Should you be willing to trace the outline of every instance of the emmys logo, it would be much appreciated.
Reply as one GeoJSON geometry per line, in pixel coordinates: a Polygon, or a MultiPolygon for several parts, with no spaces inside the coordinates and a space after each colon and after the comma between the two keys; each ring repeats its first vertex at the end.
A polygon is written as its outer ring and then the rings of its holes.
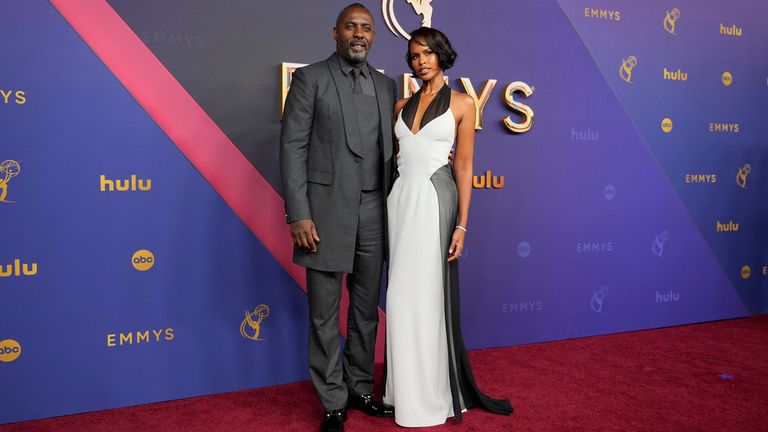
{"type": "Polygon", "coordinates": [[[154,343],[158,343],[162,341],[171,341],[175,339],[174,328],[165,328],[167,329],[148,330],[123,333],[124,332],[107,334],[107,347],[112,347],[154,342],[154,343]]]}
{"type": "Polygon", "coordinates": [[[576,244],[576,249],[577,253],[592,253],[609,252],[613,252],[614,248],[613,242],[600,242],[584,243],[580,242],[576,244]]]}
{"type": "Polygon", "coordinates": [[[529,302],[507,303],[502,304],[502,309],[503,313],[535,312],[543,311],[543,301],[527,301],[529,302]]]}
{"type": "Polygon", "coordinates": [[[720,35],[728,36],[741,37],[743,29],[736,26],[737,25],[732,25],[728,27],[727,27],[722,23],[720,23],[719,31],[720,35]]]}
{"type": "Polygon", "coordinates": [[[113,180],[107,179],[105,175],[100,175],[100,191],[103,192],[110,191],[108,192],[119,191],[151,191],[152,183],[151,179],[138,179],[136,175],[133,175],[128,179],[123,180],[119,179],[113,180]]]}
{"type": "Polygon", "coordinates": [[[152,32],[142,32],[141,37],[142,41],[147,45],[181,46],[198,48],[200,49],[205,48],[207,44],[204,37],[200,35],[185,34],[179,33],[171,33],[171,34],[152,32]]]}
{"type": "Polygon", "coordinates": [[[669,33],[676,36],[676,23],[680,16],[680,11],[678,8],[674,8],[670,11],[666,11],[666,15],[663,24],[664,29],[669,33]]]}
{"type": "Polygon", "coordinates": [[[270,314],[270,308],[265,304],[260,304],[252,312],[248,311],[245,311],[245,317],[240,326],[240,333],[244,338],[256,341],[265,340],[260,338],[261,324],[264,319],[270,314]]]}
{"type": "Polygon", "coordinates": [[[0,202],[11,203],[15,202],[6,200],[7,195],[8,191],[8,184],[11,179],[16,176],[20,173],[20,166],[19,162],[12,160],[4,160],[0,165],[0,202]]]}
{"type": "Polygon", "coordinates": [[[729,86],[731,85],[733,81],[733,77],[731,73],[728,71],[724,71],[721,77],[721,80],[724,86],[729,86]]]}
{"type": "Polygon", "coordinates": [[[737,123],[720,123],[710,122],[708,126],[709,132],[716,133],[740,133],[740,125],[737,123]]]}
{"type": "Polygon", "coordinates": [[[628,83],[632,84],[631,78],[633,69],[637,66],[637,58],[634,56],[630,56],[626,59],[622,59],[622,63],[619,70],[619,75],[621,79],[628,83]]]}
{"type": "Polygon", "coordinates": [[[609,20],[618,22],[621,18],[620,11],[616,10],[608,10],[588,8],[584,7],[584,17],[591,18],[609,20]]]}
{"type": "Polygon", "coordinates": [[[8,90],[0,89],[0,95],[2,95],[3,101],[6,105],[13,103],[17,105],[24,105],[27,101],[26,92],[22,90],[8,90]]]}
{"type": "Polygon", "coordinates": [[[38,272],[38,264],[34,263],[30,264],[22,263],[20,259],[15,259],[13,263],[5,265],[0,264],[0,277],[9,277],[13,276],[17,277],[24,276],[35,276],[38,272]]]}
{"type": "Polygon", "coordinates": [[[661,123],[661,128],[664,133],[669,133],[672,131],[673,127],[673,123],[671,119],[669,118],[664,118],[661,123]]]}
{"type": "Polygon", "coordinates": [[[665,230],[660,232],[661,233],[656,234],[654,241],[652,245],[652,251],[655,255],[659,257],[663,257],[664,250],[666,242],[668,241],[670,236],[669,232],[665,230]]]}
{"type": "Polygon", "coordinates": [[[599,133],[591,131],[589,128],[584,131],[578,131],[571,127],[571,141],[599,141],[599,133]]]}
{"type": "Polygon", "coordinates": [[[131,262],[134,268],[139,271],[146,271],[150,269],[154,266],[155,262],[155,257],[151,251],[142,249],[135,252],[131,258],[131,262]]]}
{"type": "Polygon", "coordinates": [[[739,231],[739,224],[732,221],[730,221],[726,224],[727,223],[721,223],[720,221],[716,221],[716,231],[719,232],[735,232],[739,231]]]}
{"type": "Polygon", "coordinates": [[[747,177],[751,172],[751,165],[747,163],[740,167],[737,174],[736,181],[737,185],[743,189],[746,189],[747,185],[747,177]]]}
{"type": "Polygon", "coordinates": [[[716,174],[685,174],[685,183],[711,183],[713,184],[717,182],[716,174]]]}
{"type": "Polygon", "coordinates": [[[663,80],[682,81],[688,81],[688,74],[680,69],[678,67],[677,71],[669,71],[666,67],[663,70],[663,80]]]}
{"type": "Polygon", "coordinates": [[[1,341],[0,342],[0,362],[4,362],[7,363],[15,361],[21,354],[21,346],[19,342],[15,340],[11,339],[6,339],[1,341]]]}
{"type": "MultiPolygon", "coordinates": [[[[394,4],[395,0],[382,0],[382,12],[386,24],[390,31],[396,36],[401,36],[408,40],[410,39],[410,35],[402,28],[397,19],[394,10],[394,4]]],[[[411,7],[414,13],[422,17],[421,27],[431,27],[433,8],[431,4],[433,0],[405,0],[411,7]]]]}
{"type": "Polygon", "coordinates": [[[590,302],[590,306],[593,311],[597,313],[602,313],[605,298],[607,297],[609,291],[607,286],[601,286],[599,290],[593,292],[593,295],[590,302]]]}
{"type": "Polygon", "coordinates": [[[505,181],[504,176],[498,176],[492,175],[490,170],[486,170],[485,174],[481,176],[473,175],[473,189],[499,189],[503,188],[505,181]]]}
{"type": "Polygon", "coordinates": [[[751,275],[751,267],[747,265],[745,265],[741,268],[740,272],[740,276],[743,278],[741,279],[749,279],[751,275]]]}

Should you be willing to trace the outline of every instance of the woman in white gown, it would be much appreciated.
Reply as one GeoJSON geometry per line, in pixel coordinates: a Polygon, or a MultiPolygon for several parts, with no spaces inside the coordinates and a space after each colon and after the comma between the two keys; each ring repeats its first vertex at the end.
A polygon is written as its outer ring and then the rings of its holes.
{"type": "Polygon", "coordinates": [[[395,406],[395,420],[400,426],[419,427],[443,424],[449,416],[459,420],[466,409],[479,406],[500,414],[509,414],[513,410],[508,401],[491,399],[480,392],[475,382],[461,335],[459,312],[458,261],[466,234],[471,191],[475,117],[475,104],[468,95],[452,91],[445,83],[443,72],[453,65],[456,55],[446,37],[436,29],[420,28],[412,32],[406,59],[415,76],[424,81],[421,89],[409,99],[399,100],[395,107],[395,123],[397,174],[388,200],[389,278],[387,294],[387,373],[384,402],[395,406]],[[446,162],[455,140],[456,147],[453,169],[446,162]]]}

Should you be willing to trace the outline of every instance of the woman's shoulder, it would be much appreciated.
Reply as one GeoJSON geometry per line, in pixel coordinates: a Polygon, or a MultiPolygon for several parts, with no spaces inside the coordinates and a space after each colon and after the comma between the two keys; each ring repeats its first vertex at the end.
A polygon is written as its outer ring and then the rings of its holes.
{"type": "Polygon", "coordinates": [[[469,114],[469,113],[474,114],[476,108],[474,99],[466,93],[451,90],[451,101],[450,105],[452,110],[456,114],[460,115],[469,114]]]}

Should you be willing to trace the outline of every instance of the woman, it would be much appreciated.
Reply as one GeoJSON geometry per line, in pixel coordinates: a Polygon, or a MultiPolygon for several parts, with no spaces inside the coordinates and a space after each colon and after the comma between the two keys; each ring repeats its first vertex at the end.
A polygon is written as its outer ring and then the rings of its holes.
{"type": "Polygon", "coordinates": [[[479,405],[495,413],[508,414],[513,411],[508,401],[491,399],[480,392],[475,383],[462,338],[459,317],[458,259],[463,248],[467,227],[471,191],[475,117],[475,104],[468,95],[452,91],[445,83],[444,71],[452,66],[456,56],[447,38],[439,30],[423,27],[412,32],[406,59],[415,76],[424,81],[421,89],[409,99],[396,102],[394,131],[397,139],[397,176],[388,200],[389,256],[389,282],[387,295],[387,377],[384,402],[395,406],[395,420],[400,426],[419,427],[441,424],[454,415],[459,422],[463,411],[479,405]],[[446,162],[455,140],[456,144],[453,172],[446,162]]]}

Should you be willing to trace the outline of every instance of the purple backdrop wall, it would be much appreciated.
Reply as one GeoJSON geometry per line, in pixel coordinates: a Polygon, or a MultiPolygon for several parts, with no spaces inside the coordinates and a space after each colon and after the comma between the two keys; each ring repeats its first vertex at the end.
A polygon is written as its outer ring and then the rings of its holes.
{"type": "MultiPolygon", "coordinates": [[[[754,2],[692,1],[488,1],[481,4],[446,0],[431,2],[431,24],[447,33],[460,55],[455,68],[448,71],[452,88],[464,90],[458,78],[467,78],[478,95],[487,79],[497,81],[484,108],[476,145],[475,188],[467,247],[462,265],[464,333],[470,348],[512,345],[736,317],[768,311],[768,137],[762,123],[768,104],[768,6],[754,2]],[[505,102],[507,83],[522,82],[533,88],[529,96],[516,92],[511,97],[533,110],[533,126],[528,132],[512,133],[501,120],[525,120],[505,102]]],[[[4,244],[0,257],[0,407],[0,423],[306,380],[306,309],[304,293],[78,35],[49,2],[13,0],[2,3],[4,56],[0,77],[4,139],[0,140],[0,230],[4,244]],[[109,192],[111,181],[132,179],[138,179],[132,190],[109,192]],[[262,320],[258,337],[244,315],[262,320]]],[[[278,192],[277,156],[283,63],[309,63],[323,59],[335,49],[329,32],[343,2],[234,2],[163,0],[150,3],[114,0],[108,3],[278,192]]],[[[417,27],[423,19],[406,0],[367,1],[378,26],[371,62],[402,84],[406,43],[393,24],[393,17],[405,30],[417,27]]]]}

